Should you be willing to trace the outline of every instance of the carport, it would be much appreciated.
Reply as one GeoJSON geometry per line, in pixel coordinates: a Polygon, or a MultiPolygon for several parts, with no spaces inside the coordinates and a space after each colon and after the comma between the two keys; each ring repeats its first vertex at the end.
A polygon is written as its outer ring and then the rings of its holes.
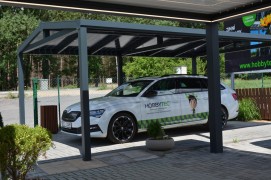
{"type": "MultiPolygon", "coordinates": [[[[36,8],[41,9],[50,9],[97,13],[106,13],[120,15],[143,17],[164,19],[185,21],[200,22],[206,23],[206,38],[208,67],[209,95],[209,104],[210,130],[211,128],[210,137],[211,152],[218,153],[223,152],[222,137],[222,132],[220,124],[217,124],[215,120],[220,118],[218,107],[220,106],[219,75],[219,64],[218,59],[219,49],[218,32],[217,27],[219,22],[249,14],[271,9],[271,4],[270,0],[245,0],[241,1],[237,0],[216,0],[196,1],[178,0],[174,1],[160,0],[135,1],[131,0],[112,0],[108,1],[86,0],[50,0],[46,1],[38,0],[0,0],[1,5],[36,8]]],[[[86,88],[87,82],[87,78],[81,75],[88,74],[86,69],[84,69],[87,62],[83,62],[87,57],[86,53],[88,48],[86,40],[82,38],[87,34],[87,27],[80,27],[78,32],[79,40],[79,46],[80,68],[81,69],[80,78],[85,81],[81,81],[81,92],[82,106],[86,103],[83,99],[88,97],[86,88]]],[[[24,43],[18,51],[18,60],[20,88],[19,90],[20,98],[20,122],[24,124],[24,91],[22,55],[24,53],[24,49],[34,37],[34,33],[24,43]]],[[[85,136],[83,136],[83,159],[87,160],[92,158],[89,150],[90,144],[86,140],[85,136]]],[[[87,134],[87,130],[85,126],[89,123],[84,118],[88,118],[86,111],[83,116],[84,121],[83,128],[84,135],[87,134]]],[[[250,48],[249,46],[240,47],[235,45],[232,51],[250,48]]],[[[268,41],[269,36],[264,37],[260,35],[256,36],[264,41],[268,41]]],[[[252,34],[244,35],[239,36],[251,38],[252,34]]],[[[270,42],[266,42],[261,44],[263,47],[270,42]]]]}
{"type": "Polygon", "coordinates": [[[218,32],[217,25],[212,23],[207,24],[207,30],[160,26],[110,22],[86,20],[76,20],[78,21],[55,22],[43,22],[23,43],[18,50],[19,90],[20,123],[25,124],[24,82],[23,59],[23,54],[52,54],[75,55],[79,55],[80,83],[81,112],[82,120],[82,151],[84,160],[91,160],[91,155],[89,109],[88,70],[88,56],[92,55],[97,56],[116,56],[118,63],[118,84],[122,84],[122,56],[169,57],[189,57],[193,59],[193,73],[196,74],[196,57],[207,55],[208,61],[207,65],[208,70],[209,98],[210,138],[210,151],[214,153],[219,153],[223,152],[222,134],[221,122],[217,119],[221,119],[220,114],[220,82],[219,61],[218,56],[219,52],[223,53],[270,46],[271,36],[229,32],[218,32]],[[248,42],[256,42],[263,42],[260,44],[252,45],[248,42]]]}

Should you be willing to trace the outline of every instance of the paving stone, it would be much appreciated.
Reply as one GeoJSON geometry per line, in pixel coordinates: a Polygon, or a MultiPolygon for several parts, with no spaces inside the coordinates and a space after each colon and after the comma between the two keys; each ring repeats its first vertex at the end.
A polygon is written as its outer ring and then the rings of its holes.
{"type": "Polygon", "coordinates": [[[116,156],[112,156],[98,159],[100,160],[107,164],[112,165],[120,164],[123,163],[127,163],[132,162],[134,161],[130,158],[122,155],[118,155],[116,156]]]}
{"type": "MultiPolygon", "coordinates": [[[[69,159],[69,160],[38,164],[40,171],[36,173],[40,178],[51,179],[87,179],[96,180],[107,179],[112,180],[116,179],[139,180],[176,180],[180,179],[203,180],[219,180],[223,179],[228,180],[266,180],[271,179],[270,166],[271,168],[271,124],[260,125],[252,127],[241,127],[242,123],[236,122],[229,122],[229,124],[240,125],[237,129],[223,130],[224,144],[224,153],[210,153],[209,142],[209,133],[203,133],[174,137],[178,142],[174,150],[165,152],[155,152],[136,146],[141,143],[136,142],[133,148],[133,143],[119,146],[115,145],[97,148],[101,153],[94,155],[92,161],[84,162],[81,158],[69,159]],[[56,169],[62,169],[63,167],[67,171],[51,173],[56,169]],[[238,143],[233,142],[234,137],[238,139],[238,143]],[[119,148],[124,146],[126,149],[119,148]]],[[[57,156],[61,156],[57,153],[51,153],[57,156]]],[[[66,150],[65,153],[74,153],[66,150]]],[[[67,146],[58,146],[60,147],[67,148],[67,146]]]]}

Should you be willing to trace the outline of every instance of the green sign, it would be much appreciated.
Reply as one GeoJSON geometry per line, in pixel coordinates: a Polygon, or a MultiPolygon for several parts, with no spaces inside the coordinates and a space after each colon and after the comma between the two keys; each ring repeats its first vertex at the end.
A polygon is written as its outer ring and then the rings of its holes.
{"type": "Polygon", "coordinates": [[[254,23],[256,18],[256,14],[249,14],[251,15],[243,16],[242,18],[243,24],[248,27],[252,26],[254,23]]]}

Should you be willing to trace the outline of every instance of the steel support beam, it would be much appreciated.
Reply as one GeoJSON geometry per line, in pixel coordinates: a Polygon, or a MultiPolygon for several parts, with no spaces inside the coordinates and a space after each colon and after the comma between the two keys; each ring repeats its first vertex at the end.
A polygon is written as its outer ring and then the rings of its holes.
{"type": "Polygon", "coordinates": [[[57,54],[59,54],[63,52],[73,41],[77,39],[78,35],[79,34],[76,33],[72,34],[68,36],[58,44],[56,45],[54,49],[56,49],[57,54]]]}
{"type": "Polygon", "coordinates": [[[122,48],[122,52],[125,54],[129,52],[134,49],[136,49],[140,46],[149,41],[154,38],[152,37],[144,37],[138,36],[140,37],[135,37],[130,41],[123,47],[122,48]]]}
{"type": "Polygon", "coordinates": [[[218,27],[218,23],[206,23],[206,27],[207,55],[207,63],[208,83],[208,87],[209,107],[209,111],[210,145],[210,152],[213,153],[222,153],[223,151],[222,125],[221,108],[221,103],[220,80],[220,73],[219,54],[218,27]]]}
{"type": "Polygon", "coordinates": [[[117,62],[117,82],[119,87],[123,82],[124,76],[124,74],[122,69],[123,65],[123,61],[122,54],[118,52],[121,52],[120,42],[119,39],[116,39],[115,41],[115,45],[118,53],[117,54],[117,58],[116,56],[117,62]]]}
{"type": "Polygon", "coordinates": [[[172,57],[178,57],[188,52],[190,52],[194,53],[196,47],[204,45],[206,43],[203,41],[198,41],[190,43],[189,43],[175,50],[174,49],[175,53],[172,54],[172,57]]]}
{"type": "Polygon", "coordinates": [[[82,149],[83,161],[87,161],[91,160],[91,151],[90,132],[90,128],[89,107],[89,99],[88,78],[88,59],[87,38],[87,28],[85,27],[80,27],[79,30],[78,34],[79,48],[79,67],[80,73],[79,71],[80,77],[80,93],[81,113],[81,119],[82,139],[82,149]]]}
{"type": "Polygon", "coordinates": [[[32,32],[29,36],[18,48],[17,52],[21,53],[22,52],[23,52],[26,47],[38,36],[41,31],[42,28],[40,26],[32,32]]]}
{"type": "Polygon", "coordinates": [[[117,35],[109,35],[105,37],[94,45],[94,46],[90,48],[90,50],[92,53],[93,54],[97,53],[99,51],[105,47],[106,45],[115,40],[119,38],[119,36],[117,35]]]}
{"type": "Polygon", "coordinates": [[[44,38],[39,41],[34,43],[30,45],[24,49],[24,53],[27,53],[39,48],[40,48],[53,41],[64,36],[68,36],[73,33],[73,30],[61,30],[61,31],[54,34],[50,36],[49,32],[48,30],[44,30],[43,34],[44,38]]]}
{"type": "Polygon", "coordinates": [[[192,74],[195,75],[197,74],[197,65],[196,58],[198,57],[194,56],[192,58],[192,74]]]}
{"type": "Polygon", "coordinates": [[[17,56],[18,75],[19,83],[19,110],[20,120],[20,124],[25,124],[25,107],[24,90],[24,72],[23,65],[24,67],[23,62],[23,55],[20,51],[17,56]]]}

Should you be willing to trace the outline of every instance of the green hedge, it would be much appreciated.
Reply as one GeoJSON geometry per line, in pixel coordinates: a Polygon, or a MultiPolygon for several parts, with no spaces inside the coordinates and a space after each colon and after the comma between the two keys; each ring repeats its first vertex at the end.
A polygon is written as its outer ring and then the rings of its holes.
{"type": "Polygon", "coordinates": [[[39,126],[35,127],[36,128],[31,128],[25,125],[20,125],[14,124],[16,125],[7,125],[0,129],[0,169],[2,173],[6,173],[8,177],[10,177],[15,180],[18,179],[25,179],[27,172],[31,169],[38,159],[39,155],[45,155],[46,151],[52,146],[52,136],[46,129],[39,126]]]}
{"type": "Polygon", "coordinates": [[[260,111],[257,105],[253,99],[249,98],[244,98],[239,101],[239,111],[238,120],[247,121],[252,120],[256,120],[261,119],[260,111]]]}

